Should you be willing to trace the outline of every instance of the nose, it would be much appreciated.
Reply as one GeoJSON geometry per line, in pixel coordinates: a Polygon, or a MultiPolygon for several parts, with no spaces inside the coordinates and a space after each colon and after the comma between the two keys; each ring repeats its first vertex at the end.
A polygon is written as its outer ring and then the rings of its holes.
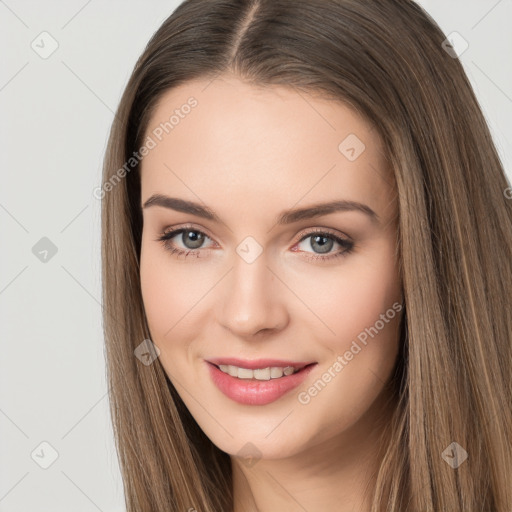
{"type": "Polygon", "coordinates": [[[250,264],[236,254],[232,269],[223,281],[220,291],[217,316],[219,323],[237,337],[249,338],[261,332],[272,332],[281,330],[290,322],[285,302],[285,286],[269,266],[264,252],[254,261],[250,264]]]}

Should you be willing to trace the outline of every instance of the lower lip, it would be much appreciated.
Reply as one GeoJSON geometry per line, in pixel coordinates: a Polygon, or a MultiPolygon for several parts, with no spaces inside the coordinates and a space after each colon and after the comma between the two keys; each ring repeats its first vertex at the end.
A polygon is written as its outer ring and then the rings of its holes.
{"type": "Polygon", "coordinates": [[[291,375],[282,377],[277,379],[264,380],[248,379],[239,379],[223,372],[213,364],[207,363],[211,377],[215,385],[229,398],[241,404],[250,405],[265,405],[275,401],[302,383],[316,364],[312,364],[291,375]]]}

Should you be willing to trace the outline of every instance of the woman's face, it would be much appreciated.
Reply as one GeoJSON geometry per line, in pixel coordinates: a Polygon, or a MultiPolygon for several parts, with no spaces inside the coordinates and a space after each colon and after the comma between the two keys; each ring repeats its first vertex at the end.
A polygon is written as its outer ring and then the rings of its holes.
{"type": "Polygon", "coordinates": [[[399,321],[402,297],[396,250],[397,204],[392,173],[387,166],[377,131],[346,105],[282,87],[256,88],[227,75],[212,81],[191,81],[167,92],[156,107],[147,130],[141,173],[141,203],[144,221],[140,268],[143,299],[152,341],[160,349],[159,361],[201,429],[221,449],[228,453],[273,459],[290,456],[335,439],[351,442],[366,435],[397,357],[399,321]]]}

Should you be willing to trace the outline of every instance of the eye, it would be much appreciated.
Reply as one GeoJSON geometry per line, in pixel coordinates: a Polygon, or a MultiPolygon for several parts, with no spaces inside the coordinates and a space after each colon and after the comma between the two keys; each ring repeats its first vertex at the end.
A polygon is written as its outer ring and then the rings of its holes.
{"type": "MultiPolygon", "coordinates": [[[[354,243],[350,240],[342,238],[325,230],[318,229],[308,233],[302,237],[298,245],[301,251],[307,251],[307,249],[312,249],[316,254],[306,256],[306,258],[316,260],[326,260],[340,256],[345,256],[351,253],[354,248],[354,243]],[[343,250],[332,252],[331,251],[336,245],[340,246],[343,250]]],[[[298,252],[295,248],[294,252],[298,252]]]]}
{"type": "Polygon", "coordinates": [[[205,240],[210,238],[203,232],[191,227],[184,227],[173,230],[163,233],[157,240],[162,242],[165,248],[173,255],[186,257],[191,256],[200,257],[200,251],[199,251],[205,240]],[[181,243],[181,248],[178,244],[181,243]],[[173,239],[177,239],[174,242],[173,239]]]}

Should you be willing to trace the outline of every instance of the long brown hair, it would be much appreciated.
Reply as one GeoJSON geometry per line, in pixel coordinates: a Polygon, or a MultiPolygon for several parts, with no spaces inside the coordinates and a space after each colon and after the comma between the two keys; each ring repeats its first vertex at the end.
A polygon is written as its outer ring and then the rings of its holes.
{"type": "Polygon", "coordinates": [[[133,350],[149,336],[140,287],[139,264],[142,226],[139,165],[132,155],[143,145],[148,121],[162,93],[193,78],[211,78],[228,71],[257,86],[286,85],[296,90],[351,104],[379,130],[396,179],[399,209],[399,259],[405,306],[400,339],[401,351],[392,383],[399,401],[388,429],[391,434],[373,491],[372,511],[512,511],[512,200],[506,198],[507,179],[486,122],[460,61],[441,46],[447,36],[421,7],[409,0],[184,0],[153,36],[135,66],[116,112],[105,157],[102,194],[102,261],[104,324],[111,411],[128,512],[191,511],[203,512],[233,511],[232,472],[229,455],[219,450],[201,431],[156,359],[152,365],[141,364],[133,350]],[[447,463],[446,450],[451,458],[459,449],[456,442],[469,456],[458,468],[447,463]]]}

